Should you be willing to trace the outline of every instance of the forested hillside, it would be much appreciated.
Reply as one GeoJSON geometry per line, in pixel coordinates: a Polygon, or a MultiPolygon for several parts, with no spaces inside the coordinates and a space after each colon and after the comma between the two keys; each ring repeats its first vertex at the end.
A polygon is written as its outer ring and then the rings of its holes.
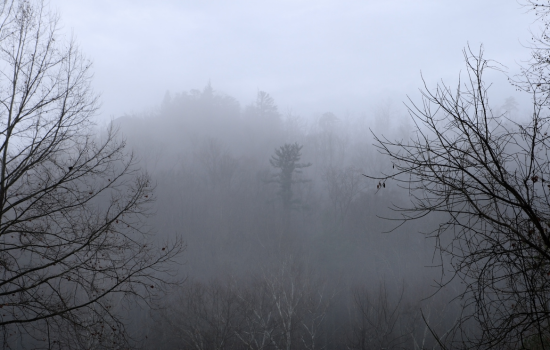
{"type": "Polygon", "coordinates": [[[460,35],[499,32],[499,55],[510,61],[509,38],[502,38],[516,23],[506,2],[436,4],[432,1],[356,2],[317,1],[283,2],[149,2],[115,1],[0,0],[0,346],[4,349],[227,349],[269,350],[334,349],[550,349],[550,0],[523,0],[520,6],[536,18],[527,53],[514,74],[488,56],[485,45],[464,44],[461,70],[441,57],[460,35]],[[73,9],[71,23],[92,29],[83,41],[105,60],[97,71],[59,19],[54,4],[73,9]],[[412,82],[407,76],[421,55],[435,72],[420,73],[416,95],[400,95],[412,82]],[[209,82],[199,89],[187,90],[196,74],[207,76],[210,71],[223,88],[209,82]],[[158,101],[146,100],[154,87],[175,85],[181,90],[168,92],[158,101]],[[104,98],[93,83],[96,74],[110,85],[104,98]],[[117,113],[110,120],[101,105],[103,97],[117,113]],[[302,115],[285,106],[290,100],[300,107],[302,115]],[[255,82],[266,87],[248,91],[249,100],[241,99],[255,82]],[[122,30],[125,40],[113,39],[122,30]],[[403,104],[379,97],[385,94],[403,104]]]}
{"type": "Polygon", "coordinates": [[[188,280],[180,287],[176,287],[151,315],[155,327],[150,336],[154,347],[157,341],[192,346],[193,342],[206,342],[206,348],[213,348],[215,342],[230,342],[225,348],[241,348],[248,340],[272,342],[281,348],[293,342],[292,348],[329,347],[364,346],[368,345],[413,347],[415,343],[436,344],[421,318],[421,307],[435,320],[434,328],[444,333],[452,322],[454,308],[443,301],[453,296],[452,288],[435,299],[423,301],[437,286],[440,270],[426,267],[440,264],[439,257],[434,257],[434,242],[419,234],[420,225],[426,227],[427,221],[399,226],[399,222],[380,219],[396,217],[387,207],[407,201],[407,192],[392,184],[379,183],[363,176],[392,168],[392,164],[380,156],[374,146],[371,130],[377,130],[391,137],[404,138],[411,132],[410,121],[390,104],[383,105],[370,116],[337,116],[330,112],[308,118],[280,112],[273,98],[266,92],[258,91],[256,101],[244,106],[229,96],[217,93],[209,83],[205,88],[166,96],[157,111],[141,116],[126,116],[112,121],[154,180],[156,201],[155,214],[148,220],[159,238],[180,236],[187,247],[180,259],[180,273],[188,280]],[[268,319],[251,317],[257,311],[268,319]],[[317,332],[315,341],[309,332],[317,332]],[[280,175],[286,171],[291,177],[280,175]]]}

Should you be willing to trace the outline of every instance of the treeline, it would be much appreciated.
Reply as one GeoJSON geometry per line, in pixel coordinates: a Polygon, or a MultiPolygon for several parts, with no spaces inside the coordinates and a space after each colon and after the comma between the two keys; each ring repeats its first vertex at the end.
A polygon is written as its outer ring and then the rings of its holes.
{"type": "Polygon", "coordinates": [[[148,342],[152,348],[161,344],[163,348],[206,349],[419,349],[437,348],[437,342],[430,331],[437,332],[443,337],[452,325],[452,319],[443,317],[444,312],[455,315],[459,309],[448,310],[449,306],[442,298],[433,298],[427,302],[413,301],[410,295],[411,291],[398,282],[382,281],[378,284],[338,287],[299,262],[290,258],[284,260],[271,270],[241,278],[229,278],[202,282],[195,279],[188,280],[167,302],[169,306],[153,313],[153,327],[148,336],[148,342]],[[429,328],[423,318],[431,324],[429,328]]]}
{"type": "Polygon", "coordinates": [[[255,102],[242,108],[234,98],[215,92],[210,85],[203,89],[166,97],[157,111],[145,115],[124,117],[113,121],[156,183],[156,206],[149,222],[159,240],[180,235],[186,243],[179,273],[187,280],[156,305],[150,316],[156,331],[148,335],[146,344],[155,348],[160,341],[165,348],[221,349],[240,348],[256,349],[371,348],[420,348],[437,346],[421,317],[421,309],[437,320],[435,329],[444,333],[454,318],[445,303],[455,295],[451,287],[440,293],[436,303],[428,301],[424,310],[422,300],[433,292],[441,271],[425,267],[441,263],[433,254],[433,244],[418,232],[427,221],[402,226],[379,217],[396,217],[386,208],[409,200],[406,191],[367,179],[362,175],[391,169],[392,165],[380,157],[372,145],[371,128],[393,138],[404,138],[409,131],[407,121],[388,104],[369,116],[340,116],[327,112],[305,119],[288,112],[282,114],[269,94],[259,91],[255,102]],[[285,166],[283,160],[292,154],[294,160],[285,166]]]}

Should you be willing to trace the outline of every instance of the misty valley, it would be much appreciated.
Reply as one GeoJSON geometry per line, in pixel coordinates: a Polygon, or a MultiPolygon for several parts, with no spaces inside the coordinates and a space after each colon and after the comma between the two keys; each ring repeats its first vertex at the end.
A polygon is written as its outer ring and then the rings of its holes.
{"type": "MultiPolygon", "coordinates": [[[[148,339],[154,348],[159,342],[167,347],[214,348],[294,349],[335,348],[425,348],[437,345],[422,319],[422,310],[431,321],[432,327],[442,334],[450,328],[459,309],[446,302],[455,296],[450,285],[434,299],[422,300],[435,291],[440,271],[426,266],[439,264],[433,258],[433,242],[418,233],[419,225],[410,224],[397,228],[397,223],[379,218],[396,216],[386,208],[407,199],[407,193],[390,182],[382,188],[362,175],[392,168],[391,164],[372,147],[373,140],[364,116],[336,116],[329,111],[309,121],[291,114],[282,114],[268,93],[259,90],[256,100],[243,108],[230,96],[217,93],[209,84],[204,89],[173,95],[167,94],[158,111],[151,115],[122,117],[113,121],[154,181],[156,198],[155,213],[148,221],[159,240],[180,234],[186,245],[178,269],[186,279],[182,286],[174,288],[156,308],[140,315],[145,325],[150,320],[148,339]]],[[[376,127],[401,138],[409,132],[407,119],[394,114],[389,105],[381,108],[376,117],[376,127]]]]}
{"type": "MultiPolygon", "coordinates": [[[[379,349],[550,349],[550,35],[550,0],[524,0],[521,7],[534,14],[540,28],[532,34],[529,59],[520,64],[520,73],[513,75],[487,56],[484,46],[466,45],[462,52],[464,65],[455,84],[445,79],[433,84],[421,74],[423,86],[401,106],[380,98],[367,113],[338,112],[346,102],[335,103],[334,109],[302,115],[278,106],[278,96],[262,89],[249,92],[251,101],[241,101],[209,82],[199,89],[167,92],[154,106],[101,121],[101,96],[94,89],[92,63],[82,52],[74,36],[66,36],[59,15],[43,0],[0,0],[0,343],[3,349],[246,349],[250,350],[379,349]],[[497,73],[516,91],[505,98],[491,87],[497,73]]],[[[192,8],[186,3],[190,24],[205,8],[214,15],[216,6],[192,8]]],[[[326,8],[324,3],[283,18],[290,21],[326,8]]],[[[101,19],[85,14],[95,22],[109,24],[116,16],[101,19]]],[[[148,51],[161,52],[170,35],[148,51]]],[[[147,12],[129,19],[144,24],[147,12]]],[[[146,85],[133,75],[127,85],[146,85]]],[[[94,42],[107,51],[108,40],[94,42]]],[[[102,1],[96,6],[111,9],[102,1]]],[[[304,89],[303,99],[312,98],[304,89]]]]}

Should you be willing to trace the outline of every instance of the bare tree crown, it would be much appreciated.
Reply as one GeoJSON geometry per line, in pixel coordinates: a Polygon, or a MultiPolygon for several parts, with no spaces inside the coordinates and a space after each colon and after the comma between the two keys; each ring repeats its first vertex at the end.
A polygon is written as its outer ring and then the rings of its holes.
{"type": "Polygon", "coordinates": [[[450,259],[451,268],[466,287],[462,295],[467,312],[457,327],[470,343],[483,348],[513,344],[524,346],[535,337],[547,334],[550,318],[548,306],[550,287],[550,201],[549,119],[541,101],[540,90],[534,87],[532,115],[525,121],[516,121],[508,118],[507,114],[496,114],[490,107],[487,87],[483,78],[484,72],[493,64],[483,57],[483,51],[475,55],[469,49],[464,51],[468,77],[455,89],[441,84],[435,90],[423,89],[421,104],[410,103],[409,110],[416,125],[415,133],[409,140],[397,142],[375,136],[380,151],[391,159],[394,165],[392,171],[378,179],[385,181],[393,178],[410,192],[410,207],[395,207],[403,221],[420,218],[432,213],[441,213],[444,219],[430,235],[437,239],[437,248],[450,259]],[[482,327],[480,333],[464,332],[473,320],[482,327]]]}
{"type": "Polygon", "coordinates": [[[129,294],[147,298],[162,285],[166,265],[181,249],[181,242],[161,247],[152,243],[142,220],[153,200],[152,185],[147,175],[140,172],[132,155],[127,154],[112,128],[99,137],[94,131],[92,119],[98,108],[98,97],[91,89],[91,62],[85,58],[72,40],[67,41],[58,34],[58,19],[42,1],[4,1],[0,18],[0,306],[0,325],[4,344],[9,344],[18,331],[39,342],[46,342],[48,347],[103,347],[106,341],[124,342],[124,328],[115,311],[117,302],[129,294]]]}

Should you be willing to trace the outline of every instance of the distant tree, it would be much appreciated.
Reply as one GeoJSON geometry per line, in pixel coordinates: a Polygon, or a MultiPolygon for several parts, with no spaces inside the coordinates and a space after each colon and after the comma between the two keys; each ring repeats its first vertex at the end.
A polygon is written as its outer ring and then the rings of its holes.
{"type": "Polygon", "coordinates": [[[365,186],[365,182],[360,170],[353,167],[349,167],[342,169],[335,167],[328,167],[322,176],[327,186],[328,197],[332,205],[332,210],[337,218],[339,225],[343,223],[348,213],[348,211],[352,203],[361,193],[365,186]]]}
{"type": "Polygon", "coordinates": [[[274,168],[278,169],[278,173],[273,175],[273,182],[278,183],[279,191],[278,193],[281,198],[284,211],[289,212],[294,204],[298,203],[293,197],[293,184],[306,181],[306,180],[296,178],[297,174],[301,173],[301,169],[311,166],[311,163],[300,163],[302,146],[297,143],[290,144],[288,143],[275,150],[275,154],[270,158],[270,163],[274,168]]]}
{"type": "Polygon", "coordinates": [[[325,283],[317,278],[312,271],[304,267],[302,263],[293,258],[285,258],[277,268],[265,272],[238,295],[241,302],[241,309],[244,317],[238,336],[247,349],[302,349],[311,350],[323,348],[322,343],[323,339],[322,332],[328,308],[334,296],[326,287],[325,283]]]}
{"type": "Polygon", "coordinates": [[[256,102],[255,106],[257,110],[260,117],[263,118],[279,118],[280,116],[276,105],[273,98],[266,92],[262,91],[258,91],[256,102]]]}
{"type": "Polygon", "coordinates": [[[204,143],[196,155],[199,162],[203,165],[206,176],[205,179],[210,187],[217,191],[228,191],[231,186],[231,181],[239,165],[237,160],[231,156],[228,152],[224,151],[220,143],[214,139],[207,139],[204,143]]]}
{"type": "Polygon", "coordinates": [[[348,340],[347,348],[355,350],[380,349],[405,349],[410,348],[409,339],[410,330],[403,324],[410,323],[414,320],[407,316],[403,306],[404,287],[393,301],[390,296],[387,287],[385,283],[380,283],[378,293],[372,293],[364,287],[357,287],[352,290],[353,304],[353,308],[350,315],[352,318],[351,331],[348,340]]]}
{"type": "Polygon", "coordinates": [[[322,280],[316,277],[315,272],[308,269],[295,259],[286,258],[275,268],[270,268],[262,274],[244,279],[233,278],[223,281],[214,280],[207,283],[190,280],[178,290],[176,295],[170,300],[171,307],[161,310],[154,320],[157,339],[151,342],[151,348],[159,347],[157,342],[162,342],[163,348],[186,349],[302,349],[307,350],[322,349],[325,339],[323,332],[328,311],[334,295],[322,280]]]}
{"type": "Polygon", "coordinates": [[[127,339],[124,325],[117,313],[118,306],[127,295],[148,299],[162,286],[166,265],[183,249],[180,242],[170,245],[152,244],[143,220],[153,200],[152,186],[149,177],[138,170],[134,158],[126,153],[124,142],[118,140],[112,127],[101,138],[94,133],[91,118],[97,111],[98,101],[90,87],[90,62],[83,57],[74,42],[65,42],[58,34],[58,19],[41,0],[33,1],[2,1],[0,21],[0,235],[0,335],[4,348],[16,347],[23,348],[112,348],[123,345],[127,339]]]}
{"type": "MultiPolygon", "coordinates": [[[[171,307],[161,310],[159,319],[154,321],[161,328],[157,331],[162,334],[163,348],[182,348],[196,350],[205,350],[210,349],[215,350],[240,348],[237,339],[241,326],[240,304],[233,286],[229,283],[222,283],[215,281],[205,284],[197,281],[189,280],[177,292],[174,299],[170,301],[171,307]]],[[[154,342],[152,346],[159,347],[154,342]]]]}

